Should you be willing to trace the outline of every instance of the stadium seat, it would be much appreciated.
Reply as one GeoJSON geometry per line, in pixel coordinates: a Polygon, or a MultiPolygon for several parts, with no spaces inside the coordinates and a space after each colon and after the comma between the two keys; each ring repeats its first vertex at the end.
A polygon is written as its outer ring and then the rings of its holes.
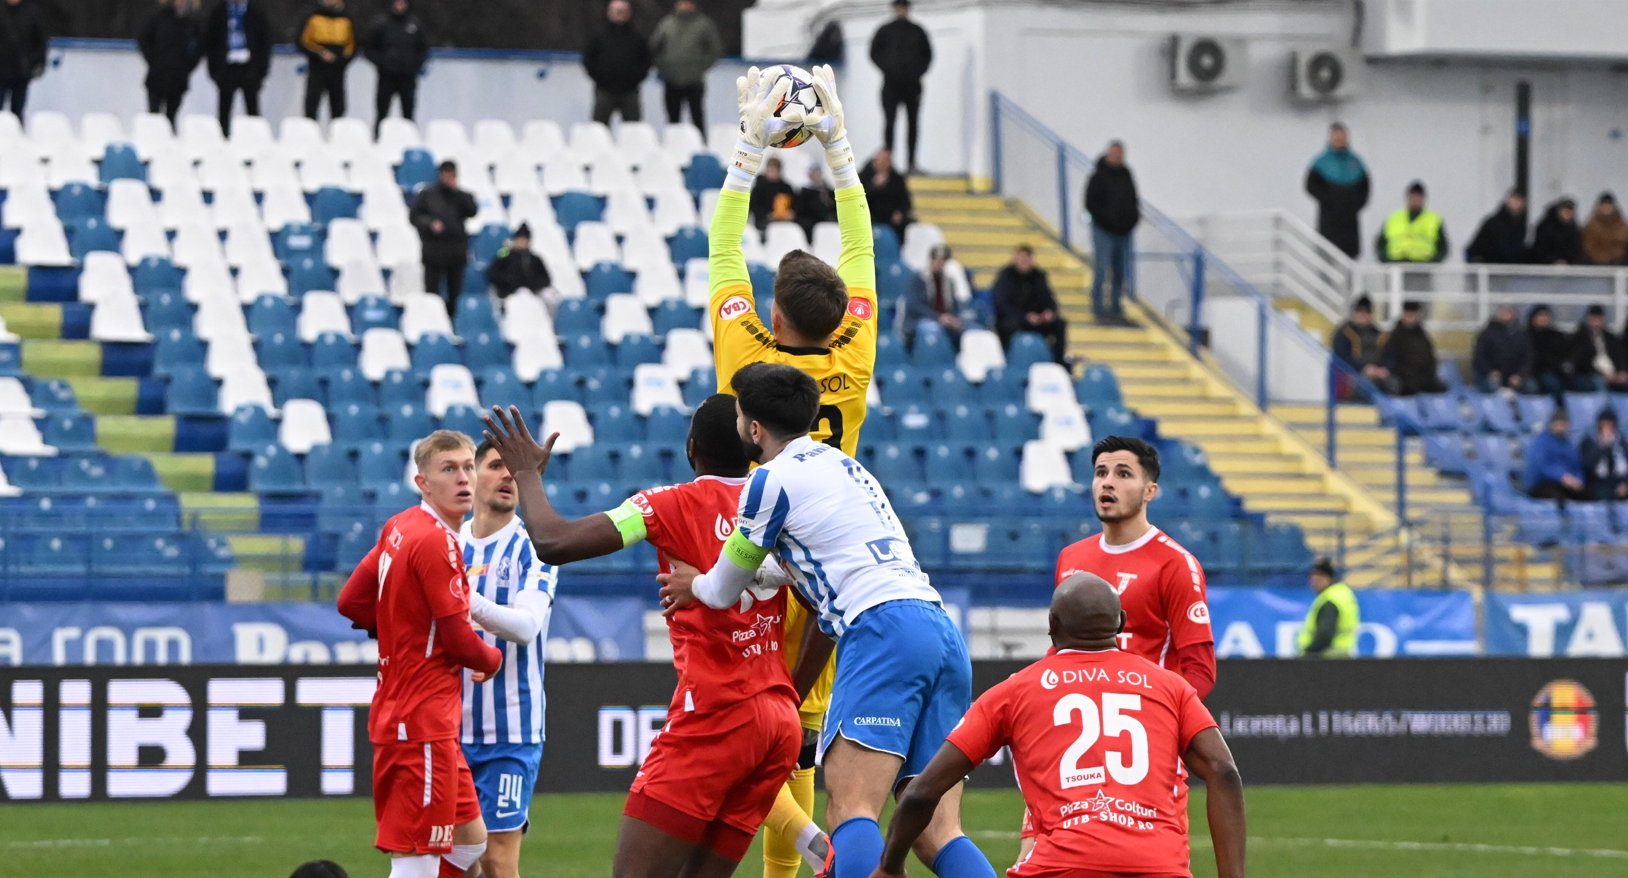
{"type": "Polygon", "coordinates": [[[352,334],[361,335],[372,329],[379,328],[396,330],[399,324],[397,312],[394,306],[385,298],[377,296],[366,296],[348,307],[352,334]]]}
{"type": "Polygon", "coordinates": [[[404,304],[399,326],[403,339],[410,345],[418,345],[427,332],[449,337],[453,335],[453,327],[447,315],[445,302],[438,296],[426,292],[408,296],[404,304]]]}
{"type": "Polygon", "coordinates": [[[581,403],[581,390],[572,374],[562,369],[550,369],[540,372],[533,382],[533,398],[536,408],[540,410],[551,400],[565,400],[581,403]]]}
{"type": "Polygon", "coordinates": [[[425,401],[425,383],[408,370],[394,369],[386,373],[378,388],[378,398],[381,406],[388,409],[404,405],[422,405],[425,401]]]}
{"type": "Polygon", "coordinates": [[[260,367],[267,370],[278,370],[307,367],[308,363],[304,346],[294,335],[277,332],[257,340],[254,346],[260,367]]]}
{"type": "Polygon", "coordinates": [[[248,309],[247,323],[250,334],[263,338],[280,332],[292,338],[296,333],[297,315],[291,302],[283,297],[272,295],[261,295],[255,299],[248,309]]]}
{"type": "Polygon", "coordinates": [[[1064,407],[1052,408],[1043,413],[1040,431],[1040,439],[1065,451],[1073,451],[1090,446],[1092,442],[1092,434],[1084,410],[1077,405],[1071,408],[1064,407]]]}
{"type": "Polygon", "coordinates": [[[203,368],[179,370],[171,374],[166,396],[166,411],[171,414],[196,416],[203,415],[213,416],[219,413],[217,399],[218,389],[215,381],[203,368]]]}
{"type": "Polygon", "coordinates": [[[637,366],[634,371],[632,398],[632,407],[638,414],[647,416],[660,406],[683,408],[682,392],[672,372],[667,366],[657,363],[648,363],[637,366]]]}
{"type": "Polygon", "coordinates": [[[581,334],[566,340],[564,354],[567,365],[576,370],[607,368],[613,365],[614,361],[612,350],[597,334],[581,334]]]}
{"type": "Polygon", "coordinates": [[[236,408],[229,419],[227,448],[232,451],[254,453],[266,445],[277,441],[278,428],[266,409],[257,405],[243,405],[236,408]]]}
{"type": "Polygon", "coordinates": [[[393,369],[410,369],[412,365],[405,343],[400,333],[393,329],[381,328],[370,328],[363,333],[360,360],[360,370],[367,379],[376,383],[383,380],[386,373],[393,369]]]}
{"type": "Polygon", "coordinates": [[[221,377],[221,386],[218,398],[221,414],[228,414],[235,411],[239,406],[247,404],[259,405],[269,410],[273,409],[274,405],[269,385],[264,374],[257,366],[251,365],[226,371],[221,377]]]}
{"type": "Polygon", "coordinates": [[[592,302],[582,299],[567,299],[560,302],[553,319],[554,331],[561,337],[571,337],[588,334],[598,334],[602,318],[592,302]]]}
{"type": "Polygon", "coordinates": [[[563,368],[564,360],[559,343],[552,335],[523,338],[514,348],[512,363],[514,370],[521,380],[529,382],[537,380],[539,374],[544,371],[563,368]]]}
{"type": "Polygon", "coordinates": [[[434,421],[428,412],[422,405],[405,404],[398,407],[386,409],[386,435],[389,441],[402,445],[408,444],[427,435],[435,429],[434,421]]]}
{"type": "Polygon", "coordinates": [[[930,384],[930,399],[934,407],[942,411],[948,411],[960,406],[972,406],[977,404],[977,394],[975,389],[956,368],[944,368],[936,372],[930,384]]]}
{"type": "Polygon", "coordinates": [[[495,334],[499,333],[499,326],[496,309],[491,298],[484,295],[464,295],[459,298],[454,326],[455,334],[460,337],[468,338],[483,332],[495,334]]]}
{"type": "Polygon", "coordinates": [[[346,336],[336,332],[323,332],[310,347],[311,369],[320,375],[331,375],[340,370],[352,368],[357,365],[357,355],[356,346],[346,336]]]}
{"type": "Polygon", "coordinates": [[[1424,436],[1424,454],[1426,463],[1442,472],[1454,475],[1466,475],[1470,465],[1465,451],[1463,439],[1459,435],[1440,433],[1424,436]]]}
{"type": "Polygon", "coordinates": [[[553,203],[558,223],[567,234],[574,233],[581,222],[600,222],[603,210],[601,200],[585,191],[568,191],[555,197],[553,203]]]}
{"type": "Polygon", "coordinates": [[[955,365],[956,359],[956,352],[947,334],[936,324],[924,323],[917,332],[911,355],[912,362],[918,368],[935,370],[955,365]]]}
{"type": "Polygon", "coordinates": [[[273,442],[255,450],[250,463],[248,474],[248,490],[258,493],[284,494],[289,493],[304,493],[305,482],[297,460],[286,450],[273,442]]]}
{"type": "Polygon", "coordinates": [[[94,419],[88,415],[64,415],[50,417],[44,420],[41,441],[45,444],[56,448],[59,452],[72,454],[91,453],[99,450],[96,443],[94,419]]]}
{"type": "Polygon", "coordinates": [[[680,229],[668,239],[669,252],[675,265],[684,265],[693,259],[706,259],[710,248],[705,230],[694,227],[685,227],[680,229]]]}
{"type": "Polygon", "coordinates": [[[410,359],[412,371],[421,379],[428,380],[433,369],[438,365],[461,363],[461,357],[456,344],[450,336],[436,333],[424,335],[412,349],[410,359]]]}
{"type": "Polygon", "coordinates": [[[292,369],[267,371],[267,377],[273,392],[273,401],[279,410],[291,399],[308,399],[325,401],[327,397],[315,368],[296,368],[292,369]]]}
{"type": "Polygon", "coordinates": [[[512,405],[521,407],[523,412],[530,409],[530,393],[513,369],[504,366],[497,368],[491,368],[477,373],[477,381],[480,401],[484,410],[494,405],[506,407],[512,405]]]}
{"type": "Polygon", "coordinates": [[[143,259],[130,269],[130,277],[133,288],[139,294],[147,296],[166,291],[179,293],[183,288],[184,272],[167,259],[159,257],[148,257],[143,259]]]}
{"type": "Polygon", "coordinates": [[[332,410],[331,431],[332,445],[349,450],[356,449],[384,437],[383,426],[378,408],[370,402],[349,402],[342,405],[334,405],[332,410]]]}
{"type": "Polygon", "coordinates": [[[482,419],[483,410],[478,406],[455,404],[448,407],[444,415],[439,418],[439,428],[464,433],[478,443],[482,440],[482,435],[485,428],[482,419]]]}
{"type": "Polygon", "coordinates": [[[279,427],[278,439],[287,450],[297,455],[307,454],[313,447],[331,444],[333,440],[325,408],[320,401],[312,399],[292,399],[282,408],[282,417],[279,427]]]}
{"type": "Polygon", "coordinates": [[[556,399],[549,401],[543,406],[541,436],[557,432],[561,434],[554,447],[557,452],[567,454],[576,449],[594,444],[594,432],[585,412],[580,404],[573,401],[556,399]]]}
{"type": "Polygon", "coordinates": [[[1123,406],[1123,400],[1118,382],[1110,368],[1100,364],[1092,364],[1085,367],[1082,376],[1075,385],[1076,396],[1079,403],[1089,408],[1112,406],[1123,406]]]}
{"type": "Polygon", "coordinates": [[[350,486],[356,484],[358,479],[356,466],[350,458],[351,447],[335,444],[324,443],[314,445],[306,452],[305,465],[306,484],[308,488],[326,493],[331,486],[350,486]]]}
{"type": "Polygon", "coordinates": [[[1025,441],[1022,451],[1019,478],[1023,488],[1031,493],[1041,493],[1054,486],[1068,486],[1073,482],[1068,462],[1063,449],[1052,443],[1042,440],[1025,441]]]}
{"type": "Polygon", "coordinates": [[[429,370],[429,387],[425,399],[425,404],[434,418],[444,418],[449,408],[454,405],[463,405],[473,408],[479,408],[480,402],[473,375],[463,364],[438,364],[429,370]]]}
{"type": "Polygon", "coordinates": [[[684,177],[685,187],[693,194],[699,196],[704,192],[715,191],[722,185],[725,177],[725,170],[722,164],[714,155],[704,153],[694,155],[688,167],[684,168],[684,177]]]}
{"type": "MultiPolygon", "coordinates": [[[[594,411],[591,418],[594,430],[594,436],[597,444],[612,447],[644,441],[645,436],[644,421],[625,404],[600,407],[594,411]]],[[[579,473],[585,471],[579,464],[576,468],[579,473]]]]}

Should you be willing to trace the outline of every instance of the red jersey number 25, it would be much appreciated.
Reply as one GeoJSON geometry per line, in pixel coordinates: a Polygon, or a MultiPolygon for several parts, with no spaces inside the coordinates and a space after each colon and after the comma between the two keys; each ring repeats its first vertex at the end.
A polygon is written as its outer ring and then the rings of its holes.
{"type": "Polygon", "coordinates": [[[1148,738],[1142,722],[1124,712],[1141,710],[1141,697],[1135,694],[1103,693],[1101,708],[1087,694],[1071,693],[1061,697],[1053,709],[1054,726],[1072,725],[1074,714],[1079,713],[1081,727],[1080,735],[1064,753],[1059,766],[1060,789],[1103,783],[1103,767],[1081,767],[1079,763],[1101,736],[1117,737],[1127,733],[1130,738],[1130,761],[1126,764],[1124,752],[1104,752],[1106,772],[1119,784],[1132,787],[1146,778],[1149,768],[1148,738]]]}

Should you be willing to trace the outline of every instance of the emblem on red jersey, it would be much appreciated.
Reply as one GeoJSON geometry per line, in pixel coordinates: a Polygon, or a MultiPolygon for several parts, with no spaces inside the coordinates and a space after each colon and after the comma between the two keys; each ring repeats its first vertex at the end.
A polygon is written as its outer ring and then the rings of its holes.
{"type": "Polygon", "coordinates": [[[869,300],[861,298],[851,298],[847,308],[847,313],[859,320],[867,320],[871,319],[873,312],[872,306],[869,300]]]}
{"type": "Polygon", "coordinates": [[[721,541],[726,540],[733,534],[735,529],[733,521],[720,513],[715,520],[715,536],[721,541]]]}
{"type": "Polygon", "coordinates": [[[1192,605],[1188,608],[1187,615],[1188,619],[1197,624],[1209,624],[1210,620],[1210,614],[1206,603],[1201,601],[1192,605]]]}
{"type": "Polygon", "coordinates": [[[1054,670],[1048,668],[1042,673],[1040,683],[1043,688],[1049,690],[1053,689],[1057,686],[1059,681],[1058,676],[1054,670]]]}
{"type": "Polygon", "coordinates": [[[653,507],[648,497],[642,492],[634,495],[631,499],[633,504],[640,512],[644,517],[654,517],[654,512],[653,507]]]}
{"type": "Polygon", "coordinates": [[[453,597],[462,600],[465,593],[465,577],[456,574],[449,579],[449,590],[453,597]]]}
{"type": "Polygon", "coordinates": [[[726,321],[735,319],[751,312],[753,308],[752,303],[744,297],[738,296],[732,296],[724,301],[719,307],[718,315],[720,320],[726,321]]]}

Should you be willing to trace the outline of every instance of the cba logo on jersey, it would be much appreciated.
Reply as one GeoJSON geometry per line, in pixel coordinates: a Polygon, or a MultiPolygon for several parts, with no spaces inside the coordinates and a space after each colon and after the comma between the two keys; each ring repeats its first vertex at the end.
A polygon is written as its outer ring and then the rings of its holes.
{"type": "Polygon", "coordinates": [[[1554,760],[1569,760],[1579,758],[1592,751],[1598,744],[1599,717],[1596,702],[1589,690],[1579,683],[1568,679],[1557,679],[1544,686],[1533,698],[1529,718],[1531,745],[1540,753],[1554,760]]]}
{"type": "Polygon", "coordinates": [[[1206,625],[1210,623],[1210,614],[1206,603],[1202,601],[1195,603],[1188,608],[1187,615],[1188,619],[1193,623],[1206,625]]]}
{"type": "Polygon", "coordinates": [[[719,307],[719,319],[726,321],[735,319],[751,312],[753,308],[752,303],[744,297],[738,296],[732,296],[724,301],[719,307]]]}
{"type": "Polygon", "coordinates": [[[867,320],[871,319],[873,312],[872,306],[869,300],[861,298],[851,298],[847,308],[847,313],[859,320],[867,320]]]}

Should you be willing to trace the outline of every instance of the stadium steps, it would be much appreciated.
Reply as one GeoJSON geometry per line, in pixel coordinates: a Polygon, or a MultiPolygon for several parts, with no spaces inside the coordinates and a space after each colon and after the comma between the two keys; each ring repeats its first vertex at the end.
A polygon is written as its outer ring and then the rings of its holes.
{"type": "Polygon", "coordinates": [[[27,269],[22,266],[12,265],[0,266],[0,303],[19,303],[27,300],[27,269]]]}
{"type": "Polygon", "coordinates": [[[62,308],[56,305],[0,300],[0,318],[4,319],[7,330],[25,340],[46,339],[56,339],[61,338],[62,308]]]}

